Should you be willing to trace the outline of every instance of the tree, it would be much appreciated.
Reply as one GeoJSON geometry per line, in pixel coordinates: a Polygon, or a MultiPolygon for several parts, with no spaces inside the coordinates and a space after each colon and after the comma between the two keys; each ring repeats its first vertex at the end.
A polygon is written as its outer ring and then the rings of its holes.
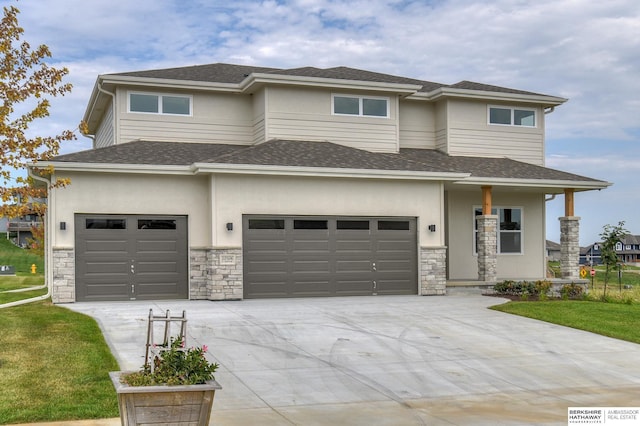
{"type": "Polygon", "coordinates": [[[606,297],[607,287],[611,270],[619,270],[621,266],[615,249],[617,243],[629,233],[624,227],[625,221],[620,221],[617,226],[615,226],[608,224],[603,227],[603,232],[600,233],[601,241],[600,245],[601,259],[605,266],[604,289],[604,297],[606,297]]]}
{"type": "MultiPolygon", "coordinates": [[[[72,85],[61,80],[69,73],[66,68],[58,69],[47,65],[44,61],[52,56],[47,45],[41,45],[33,50],[27,41],[20,41],[25,30],[19,25],[17,17],[20,12],[15,6],[4,7],[4,15],[0,23],[0,177],[2,181],[0,188],[0,216],[19,217],[28,213],[43,215],[46,208],[44,204],[37,202],[37,198],[45,198],[49,187],[35,184],[34,179],[18,174],[30,163],[49,159],[57,155],[62,142],[75,139],[75,135],[72,131],[66,130],[55,136],[33,136],[29,134],[29,127],[34,121],[49,116],[50,97],[62,96],[71,91],[72,85]]],[[[69,181],[62,179],[52,182],[51,187],[65,186],[69,181]]],[[[38,175],[51,176],[53,169],[37,169],[38,175]]]]}

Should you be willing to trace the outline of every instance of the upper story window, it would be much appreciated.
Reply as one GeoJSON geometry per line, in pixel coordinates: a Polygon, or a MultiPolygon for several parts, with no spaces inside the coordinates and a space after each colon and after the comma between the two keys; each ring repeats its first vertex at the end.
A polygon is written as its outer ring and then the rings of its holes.
{"type": "Polygon", "coordinates": [[[191,109],[192,98],[188,96],[169,95],[129,92],[128,112],[163,114],[184,115],[191,115],[191,109]]]}
{"type": "Polygon", "coordinates": [[[350,95],[334,95],[332,97],[332,113],[338,115],[352,115],[357,116],[380,117],[389,118],[389,98],[379,97],[352,96],[350,95]]]}
{"type": "Polygon", "coordinates": [[[536,111],[532,109],[526,109],[503,107],[491,106],[489,107],[488,118],[489,124],[498,125],[515,126],[532,127],[536,127],[536,111]]]}
{"type": "Polygon", "coordinates": [[[618,251],[622,251],[623,246],[621,242],[617,242],[615,246],[615,250],[618,251]]]}

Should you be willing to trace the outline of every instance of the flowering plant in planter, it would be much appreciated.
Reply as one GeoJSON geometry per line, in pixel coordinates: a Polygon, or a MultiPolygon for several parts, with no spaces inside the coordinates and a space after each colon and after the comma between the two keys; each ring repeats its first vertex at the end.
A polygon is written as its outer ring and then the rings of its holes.
{"type": "Polygon", "coordinates": [[[185,349],[184,341],[180,338],[172,338],[168,345],[154,346],[156,354],[151,361],[154,365],[145,364],[140,371],[125,374],[121,376],[121,382],[133,386],[178,385],[187,385],[202,384],[210,380],[215,380],[213,373],[218,369],[219,365],[215,363],[209,363],[205,357],[207,345],[185,349]]]}

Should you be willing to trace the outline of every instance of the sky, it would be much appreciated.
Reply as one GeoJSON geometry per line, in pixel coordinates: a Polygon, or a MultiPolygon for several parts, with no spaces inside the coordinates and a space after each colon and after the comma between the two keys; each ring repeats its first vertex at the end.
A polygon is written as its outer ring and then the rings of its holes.
{"type": "MultiPolygon", "coordinates": [[[[19,21],[25,32],[23,39],[33,45],[48,44],[53,56],[47,63],[70,69],[66,81],[74,85],[73,93],[52,101],[51,117],[31,127],[33,134],[50,135],[65,129],[77,129],[98,74],[223,62],[281,68],[345,66],[448,84],[467,80],[558,96],[570,99],[546,117],[546,166],[614,183],[605,190],[575,193],[575,214],[580,217],[580,245],[587,245],[597,241],[604,225],[623,221],[630,234],[640,235],[640,77],[640,1],[636,0],[415,0],[93,0],[0,0],[2,6],[15,5],[20,9],[19,21]]],[[[547,238],[559,242],[559,217],[564,215],[564,196],[547,203],[547,238]]],[[[64,144],[61,153],[90,149],[91,141],[81,136],[77,141],[64,144]]]]}

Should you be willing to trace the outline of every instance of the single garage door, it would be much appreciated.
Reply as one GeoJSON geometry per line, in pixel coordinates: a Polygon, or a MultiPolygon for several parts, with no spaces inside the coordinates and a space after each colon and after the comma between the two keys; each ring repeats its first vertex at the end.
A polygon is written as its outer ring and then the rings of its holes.
{"type": "Polygon", "coordinates": [[[142,300],[188,298],[188,271],[187,220],[185,216],[99,215],[76,214],[75,219],[76,277],[76,301],[142,300]]]}
{"type": "Polygon", "coordinates": [[[243,216],[244,298],[332,296],[406,294],[417,294],[417,245],[416,218],[314,217],[243,216]]]}

